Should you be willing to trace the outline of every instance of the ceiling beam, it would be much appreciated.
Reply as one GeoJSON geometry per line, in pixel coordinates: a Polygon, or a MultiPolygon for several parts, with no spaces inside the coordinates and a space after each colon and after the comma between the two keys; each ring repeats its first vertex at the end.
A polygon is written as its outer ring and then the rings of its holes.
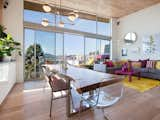
{"type": "Polygon", "coordinates": [[[91,33],[75,30],[73,30],[65,28],[58,27],[52,26],[43,27],[42,25],[34,23],[26,22],[24,22],[24,27],[26,28],[39,30],[51,32],[52,32],[67,33],[79,35],[83,35],[82,36],[96,39],[109,40],[111,40],[111,38],[112,37],[103,35],[91,33]]]}

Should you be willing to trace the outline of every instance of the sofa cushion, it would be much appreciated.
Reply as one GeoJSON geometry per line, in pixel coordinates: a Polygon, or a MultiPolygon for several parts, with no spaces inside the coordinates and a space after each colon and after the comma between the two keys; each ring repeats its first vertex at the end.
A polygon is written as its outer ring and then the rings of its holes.
{"type": "Polygon", "coordinates": [[[160,70],[156,69],[149,69],[149,72],[153,74],[160,74],[160,70]]]}
{"type": "Polygon", "coordinates": [[[160,70],[160,61],[157,61],[156,64],[156,69],[160,70]]]}
{"type": "Polygon", "coordinates": [[[133,68],[133,70],[142,72],[146,73],[150,71],[149,70],[148,68],[133,68]]]}

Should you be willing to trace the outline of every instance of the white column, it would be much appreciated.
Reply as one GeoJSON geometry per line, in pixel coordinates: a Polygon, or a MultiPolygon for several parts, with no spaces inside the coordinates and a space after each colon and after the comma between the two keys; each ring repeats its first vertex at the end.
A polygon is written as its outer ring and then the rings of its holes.
{"type": "Polygon", "coordinates": [[[118,38],[117,40],[118,35],[117,31],[118,33],[117,26],[117,19],[113,18],[111,22],[111,30],[112,28],[111,33],[112,38],[111,43],[111,60],[115,60],[118,59],[118,48],[116,47],[118,47],[117,43],[118,45],[118,38]]]}
{"type": "MultiPolygon", "coordinates": [[[[23,8],[24,3],[23,2],[25,1],[21,0],[9,0],[9,4],[7,8],[5,9],[3,9],[2,23],[6,28],[6,32],[11,34],[13,36],[14,40],[19,41],[21,44],[21,48],[23,52],[23,49],[23,20],[23,10],[24,6],[23,8]]],[[[17,82],[23,82],[24,80],[24,70],[23,68],[24,64],[23,66],[24,57],[22,52],[22,56],[17,56],[16,61],[17,62],[16,66],[16,70],[17,82]]]]}

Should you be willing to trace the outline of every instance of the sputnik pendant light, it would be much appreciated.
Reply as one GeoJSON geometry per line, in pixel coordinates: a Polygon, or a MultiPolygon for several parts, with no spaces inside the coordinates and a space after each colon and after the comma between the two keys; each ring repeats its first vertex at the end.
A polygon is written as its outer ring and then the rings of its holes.
{"type": "Polygon", "coordinates": [[[70,12],[68,16],[68,19],[72,22],[74,22],[79,16],[77,12],[78,11],[72,11],[74,12],[70,12]]]}
{"type": "Polygon", "coordinates": [[[45,12],[51,12],[51,8],[48,4],[44,4],[42,7],[45,12]]]}
{"type": "MultiPolygon", "coordinates": [[[[57,11],[57,15],[58,14],[60,19],[59,20],[58,25],[59,27],[63,27],[66,25],[64,24],[74,25],[74,21],[79,17],[78,12],[79,11],[73,11],[68,14],[68,20],[71,22],[67,23],[64,23],[62,20],[62,14],[63,16],[61,5],[61,0],[59,0],[59,10],[57,11]]],[[[50,5],[48,4],[43,4],[42,8],[43,8],[44,11],[48,13],[49,11],[50,13],[52,9],[50,5]]],[[[46,27],[50,24],[48,23],[52,23],[53,22],[49,22],[49,20],[45,18],[43,19],[42,20],[41,24],[45,27],[46,27]]]]}
{"type": "Polygon", "coordinates": [[[61,17],[63,14],[62,13],[61,4],[61,0],[60,1],[60,15],[59,13],[60,19],[60,21],[58,25],[60,27],[64,27],[64,22],[62,21],[62,17],[61,17]]]}
{"type": "Polygon", "coordinates": [[[49,23],[48,19],[44,18],[41,23],[44,27],[46,27],[50,24],[49,23]]]}

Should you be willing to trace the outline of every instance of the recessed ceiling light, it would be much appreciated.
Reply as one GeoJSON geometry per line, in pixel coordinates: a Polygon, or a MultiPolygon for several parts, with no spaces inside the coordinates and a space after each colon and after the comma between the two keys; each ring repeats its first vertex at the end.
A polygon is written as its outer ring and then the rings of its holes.
{"type": "Polygon", "coordinates": [[[44,4],[42,7],[45,12],[50,12],[51,11],[51,7],[47,4],[44,4]]]}

